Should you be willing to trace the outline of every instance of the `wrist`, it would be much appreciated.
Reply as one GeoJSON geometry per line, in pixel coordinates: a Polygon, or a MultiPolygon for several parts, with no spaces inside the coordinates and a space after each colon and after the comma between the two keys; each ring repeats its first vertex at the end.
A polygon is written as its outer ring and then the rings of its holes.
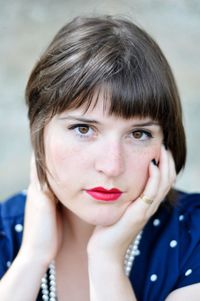
{"type": "Polygon", "coordinates": [[[123,301],[127,300],[136,301],[136,300],[129,278],[125,275],[124,266],[114,261],[109,261],[99,262],[97,259],[96,264],[91,263],[89,266],[89,278],[90,296],[90,300],[93,301],[110,300],[123,301]]]}
{"type": "Polygon", "coordinates": [[[91,256],[93,257],[88,257],[88,269],[90,274],[94,276],[98,276],[106,275],[109,277],[110,277],[112,273],[116,276],[119,275],[125,275],[123,261],[119,260],[118,258],[105,256],[97,256],[95,257],[91,256]],[[109,270],[109,274],[108,272],[109,270]]]}
{"type": "Polygon", "coordinates": [[[18,254],[17,257],[19,257],[21,262],[22,262],[26,265],[30,264],[29,263],[33,266],[37,267],[45,272],[47,270],[49,263],[50,265],[51,260],[50,260],[46,257],[41,254],[37,254],[34,250],[30,250],[29,248],[22,246],[20,249],[18,254]]]}

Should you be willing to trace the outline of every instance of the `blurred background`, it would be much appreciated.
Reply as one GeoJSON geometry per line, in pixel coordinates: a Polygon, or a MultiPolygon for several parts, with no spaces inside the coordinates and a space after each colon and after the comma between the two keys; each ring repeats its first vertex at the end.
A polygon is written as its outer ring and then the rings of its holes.
{"type": "Polygon", "coordinates": [[[183,104],[184,122],[186,128],[188,148],[188,158],[185,170],[178,178],[176,186],[186,191],[200,191],[200,60],[200,1],[196,0],[157,0],[153,1],[149,0],[93,0],[53,0],[0,0],[0,122],[0,199],[3,199],[11,194],[27,187],[29,178],[29,160],[31,151],[26,108],[24,102],[24,91],[29,74],[34,64],[53,36],[62,25],[78,15],[116,14],[130,18],[138,25],[147,30],[160,45],[171,66],[176,78],[183,104]]]}

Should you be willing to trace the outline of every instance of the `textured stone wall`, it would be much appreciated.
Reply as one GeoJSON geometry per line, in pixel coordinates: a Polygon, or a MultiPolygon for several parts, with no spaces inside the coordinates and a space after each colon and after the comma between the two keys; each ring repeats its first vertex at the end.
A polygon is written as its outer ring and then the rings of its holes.
{"type": "Polygon", "coordinates": [[[52,37],[61,26],[73,17],[82,14],[117,14],[123,16],[127,16],[144,28],[157,40],[167,57],[175,74],[182,99],[183,104],[185,125],[188,139],[188,159],[185,171],[178,179],[176,187],[192,191],[200,191],[200,88],[200,4],[199,0],[177,1],[168,0],[164,1],[132,0],[103,0],[99,1],[85,0],[64,1],[30,0],[0,0],[0,200],[14,192],[27,187],[29,176],[29,168],[30,146],[28,127],[24,102],[24,90],[28,76],[33,65],[52,37]]]}

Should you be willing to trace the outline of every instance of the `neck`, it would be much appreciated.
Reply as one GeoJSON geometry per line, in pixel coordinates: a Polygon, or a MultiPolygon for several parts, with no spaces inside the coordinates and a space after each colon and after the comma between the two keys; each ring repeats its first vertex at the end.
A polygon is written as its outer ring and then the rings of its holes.
{"type": "Polygon", "coordinates": [[[88,242],[92,234],[95,227],[96,226],[87,223],[82,220],[76,215],[65,207],[62,207],[62,211],[63,229],[63,244],[70,245],[68,244],[73,245],[78,247],[83,248],[86,250],[88,242]]]}

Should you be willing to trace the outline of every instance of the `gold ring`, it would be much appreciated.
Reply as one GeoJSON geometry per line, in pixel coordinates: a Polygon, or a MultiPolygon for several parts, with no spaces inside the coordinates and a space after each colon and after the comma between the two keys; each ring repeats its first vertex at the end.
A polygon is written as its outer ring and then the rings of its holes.
{"type": "Polygon", "coordinates": [[[152,204],[154,200],[149,198],[146,196],[142,194],[140,198],[140,199],[146,203],[146,204],[151,205],[152,204]]]}

